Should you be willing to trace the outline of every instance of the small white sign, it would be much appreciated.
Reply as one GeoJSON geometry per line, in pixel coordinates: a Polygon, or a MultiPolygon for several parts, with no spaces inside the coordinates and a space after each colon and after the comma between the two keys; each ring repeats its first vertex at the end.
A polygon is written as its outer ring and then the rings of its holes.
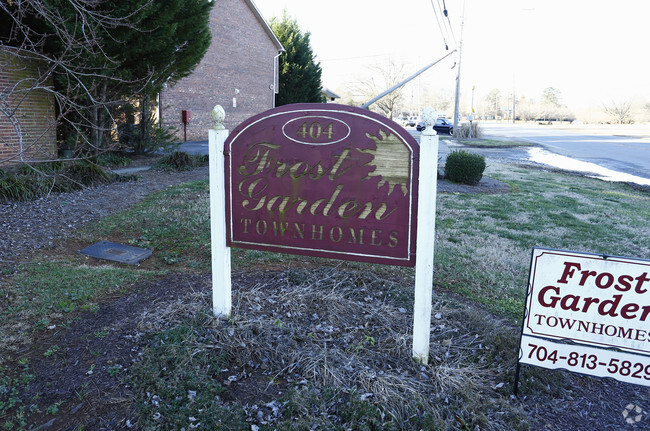
{"type": "Polygon", "coordinates": [[[619,380],[650,386],[650,260],[618,257],[539,248],[534,248],[532,256],[525,317],[522,328],[520,362],[548,368],[563,368],[601,377],[608,376],[619,380]],[[603,348],[613,348],[626,351],[632,354],[608,350],[603,348]],[[572,344],[552,342],[553,339],[568,341],[572,344]]]}

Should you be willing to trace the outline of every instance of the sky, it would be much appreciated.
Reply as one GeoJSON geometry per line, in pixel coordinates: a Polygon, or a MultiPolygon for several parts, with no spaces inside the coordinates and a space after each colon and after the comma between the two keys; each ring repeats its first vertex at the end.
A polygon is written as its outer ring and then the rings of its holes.
{"type": "MultiPolygon", "coordinates": [[[[650,41],[650,0],[399,0],[253,0],[268,22],[273,17],[282,17],[284,9],[297,21],[303,32],[310,32],[312,49],[323,70],[322,85],[336,91],[342,91],[348,86],[371,75],[374,67],[386,67],[389,61],[404,65],[403,71],[407,76],[446,55],[445,44],[452,50],[460,45],[462,26],[461,99],[466,105],[471,104],[472,87],[477,100],[496,88],[504,95],[513,93],[531,99],[540,99],[542,91],[549,86],[560,90],[563,102],[571,108],[599,107],[612,102],[630,101],[640,103],[650,102],[650,56],[648,52],[650,41]],[[448,30],[443,36],[431,3],[446,6],[453,35],[448,30]]],[[[424,73],[408,87],[412,98],[423,87],[433,91],[455,92],[458,56],[453,54],[424,73]]]]}

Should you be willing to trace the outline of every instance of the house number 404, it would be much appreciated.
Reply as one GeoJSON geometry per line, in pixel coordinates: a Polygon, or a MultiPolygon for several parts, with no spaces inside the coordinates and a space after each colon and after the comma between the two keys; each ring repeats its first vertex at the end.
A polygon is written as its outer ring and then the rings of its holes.
{"type": "Polygon", "coordinates": [[[309,126],[307,122],[303,122],[301,126],[298,129],[296,133],[304,139],[308,136],[313,139],[319,139],[323,135],[327,135],[327,139],[331,139],[334,132],[333,129],[333,123],[329,123],[324,129],[320,122],[312,122],[309,126]]]}

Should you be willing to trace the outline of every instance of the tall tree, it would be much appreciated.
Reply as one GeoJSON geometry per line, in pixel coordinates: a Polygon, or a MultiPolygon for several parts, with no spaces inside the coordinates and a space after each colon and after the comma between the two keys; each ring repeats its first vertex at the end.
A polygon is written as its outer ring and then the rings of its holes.
{"type": "Polygon", "coordinates": [[[138,23],[138,32],[134,33],[126,45],[117,47],[122,57],[122,66],[135,78],[149,76],[144,87],[136,91],[140,118],[138,137],[135,143],[135,151],[140,154],[151,148],[152,110],[156,95],[161,91],[164,85],[172,85],[192,72],[203,57],[211,43],[211,34],[209,26],[209,15],[214,2],[210,0],[155,0],[143,8],[138,23]]]}
{"type": "Polygon", "coordinates": [[[489,107],[487,112],[491,112],[496,120],[500,112],[500,108],[501,94],[498,89],[492,89],[486,97],[486,101],[489,107]]]}
{"type": "MultiPolygon", "coordinates": [[[[209,0],[103,0],[102,4],[119,16],[131,13],[132,28],[117,32],[109,30],[99,34],[105,56],[91,59],[97,62],[97,67],[110,74],[121,78],[119,86],[111,85],[112,82],[101,77],[89,76],[85,78],[97,92],[94,99],[102,101],[120,101],[119,105],[112,104],[111,107],[126,106],[125,101],[131,102],[138,112],[139,126],[137,130],[131,130],[132,138],[128,144],[139,154],[153,148],[152,135],[153,131],[152,116],[153,101],[165,84],[172,84],[192,72],[210,46],[209,12],[214,3],[209,0]]],[[[94,125],[91,134],[91,147],[96,148],[101,146],[101,131],[113,128],[114,121],[110,115],[94,116],[90,117],[94,125]]],[[[89,109],[93,115],[97,108],[93,105],[89,109]]],[[[133,115],[133,109],[126,109],[128,115],[133,115]]]]}
{"type": "Polygon", "coordinates": [[[632,104],[630,100],[619,100],[615,101],[613,100],[608,104],[603,105],[603,111],[611,116],[617,124],[629,124],[633,122],[632,115],[632,104]]]}
{"type": "Polygon", "coordinates": [[[276,98],[276,105],[279,106],[292,103],[309,102],[325,102],[321,93],[322,86],[321,79],[322,71],[319,63],[315,62],[314,55],[310,43],[310,32],[302,33],[296,19],[290,18],[285,10],[281,21],[274,17],[270,23],[272,29],[286,50],[280,58],[279,92],[276,98]]]}
{"type": "Polygon", "coordinates": [[[542,102],[544,103],[558,108],[562,106],[562,98],[561,91],[553,87],[548,87],[542,91],[542,102]]]}

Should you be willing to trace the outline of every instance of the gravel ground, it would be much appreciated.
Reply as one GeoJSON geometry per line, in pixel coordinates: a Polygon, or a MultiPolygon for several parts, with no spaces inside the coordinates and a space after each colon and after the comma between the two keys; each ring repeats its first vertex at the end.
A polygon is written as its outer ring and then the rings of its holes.
{"type": "Polygon", "coordinates": [[[116,183],[89,188],[69,193],[53,194],[31,202],[12,202],[0,204],[0,267],[15,265],[28,261],[40,249],[53,247],[57,242],[68,237],[80,227],[132,206],[150,193],[172,185],[208,178],[208,166],[189,171],[169,173],[151,170],[137,172],[138,181],[116,183]]]}

